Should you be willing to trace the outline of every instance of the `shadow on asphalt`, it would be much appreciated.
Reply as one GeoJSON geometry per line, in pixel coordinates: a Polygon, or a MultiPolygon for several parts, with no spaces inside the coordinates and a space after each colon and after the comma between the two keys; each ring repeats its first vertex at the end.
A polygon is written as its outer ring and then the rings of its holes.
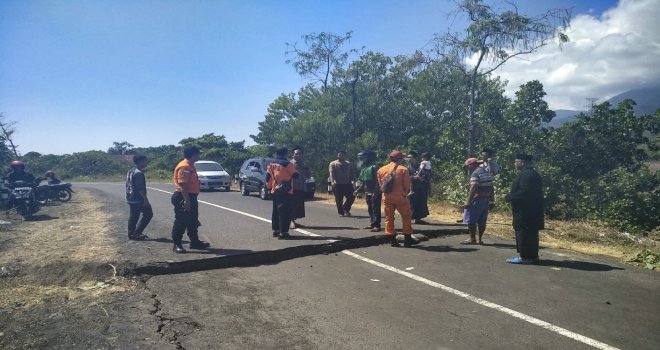
{"type": "MultiPolygon", "coordinates": [[[[487,246],[499,248],[516,249],[516,244],[497,243],[484,243],[483,246],[487,246]]],[[[539,249],[544,249],[541,247],[539,247],[539,249]]]]}
{"type": "Polygon", "coordinates": [[[432,252],[473,252],[479,250],[476,248],[455,248],[448,246],[416,246],[413,248],[432,252]]]}
{"type": "Polygon", "coordinates": [[[186,254],[204,254],[222,256],[229,256],[236,255],[245,254],[253,252],[252,250],[236,249],[209,248],[202,250],[188,249],[186,254]]]}
{"type": "Polygon", "coordinates": [[[622,268],[616,267],[605,264],[596,263],[592,262],[578,261],[563,260],[561,261],[545,259],[541,259],[539,263],[534,265],[554,267],[596,272],[599,271],[624,270],[626,270],[622,268]]]}
{"type": "Polygon", "coordinates": [[[335,240],[348,240],[352,238],[337,236],[332,237],[318,236],[295,235],[291,234],[289,238],[285,240],[318,240],[322,241],[335,240]]]}
{"type": "Polygon", "coordinates": [[[321,230],[358,230],[360,229],[355,227],[339,226],[310,226],[304,225],[306,226],[300,228],[304,229],[321,230]]]}

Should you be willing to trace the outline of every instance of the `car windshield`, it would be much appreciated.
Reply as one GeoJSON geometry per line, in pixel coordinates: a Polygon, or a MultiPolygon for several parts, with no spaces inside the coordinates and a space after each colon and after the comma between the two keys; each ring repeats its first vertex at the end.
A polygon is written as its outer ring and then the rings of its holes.
{"type": "Polygon", "coordinates": [[[197,171],[224,171],[223,167],[219,164],[215,163],[197,163],[196,162],[195,167],[197,171]]]}

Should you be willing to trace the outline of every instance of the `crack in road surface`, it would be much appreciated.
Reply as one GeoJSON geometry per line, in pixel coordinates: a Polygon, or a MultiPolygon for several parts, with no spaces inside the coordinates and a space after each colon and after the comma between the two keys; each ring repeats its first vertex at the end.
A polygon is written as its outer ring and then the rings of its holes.
{"type": "MultiPolygon", "coordinates": [[[[186,260],[175,262],[158,262],[124,269],[124,275],[143,275],[151,276],[177,274],[219,269],[242,267],[252,267],[279,263],[283,261],[314,255],[337,253],[347,250],[381,245],[389,242],[389,237],[384,235],[334,241],[330,240],[326,244],[303,245],[274,250],[261,251],[242,254],[201,259],[186,260]]],[[[437,237],[449,234],[463,233],[467,230],[463,228],[456,228],[452,229],[445,229],[440,232],[425,232],[425,236],[437,237]]]]}

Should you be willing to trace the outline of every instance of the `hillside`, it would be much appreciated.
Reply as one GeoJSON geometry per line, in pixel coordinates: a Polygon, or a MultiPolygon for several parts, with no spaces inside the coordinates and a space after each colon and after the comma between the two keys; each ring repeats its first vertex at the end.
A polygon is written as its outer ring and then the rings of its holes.
{"type": "MultiPolygon", "coordinates": [[[[633,99],[636,103],[634,109],[637,116],[655,113],[656,109],[660,108],[660,86],[655,86],[655,87],[636,89],[630,90],[617,95],[607,100],[612,106],[616,106],[625,99],[633,99]]],[[[559,127],[565,123],[573,121],[579,113],[585,112],[586,111],[572,110],[555,110],[557,116],[547,125],[555,127],[559,127]]]]}

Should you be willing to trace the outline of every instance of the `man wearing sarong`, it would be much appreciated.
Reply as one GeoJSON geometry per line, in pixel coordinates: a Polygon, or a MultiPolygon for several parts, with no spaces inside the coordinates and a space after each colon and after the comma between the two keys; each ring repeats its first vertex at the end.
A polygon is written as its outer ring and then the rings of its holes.
{"type": "Polygon", "coordinates": [[[516,158],[514,165],[521,172],[514,181],[510,193],[505,196],[505,200],[511,203],[513,215],[513,225],[516,237],[516,244],[519,255],[518,257],[507,259],[507,263],[518,264],[526,264],[538,262],[539,241],[539,230],[544,229],[544,200],[542,182],[542,178],[532,166],[532,156],[525,154],[518,154],[516,158]]]}

